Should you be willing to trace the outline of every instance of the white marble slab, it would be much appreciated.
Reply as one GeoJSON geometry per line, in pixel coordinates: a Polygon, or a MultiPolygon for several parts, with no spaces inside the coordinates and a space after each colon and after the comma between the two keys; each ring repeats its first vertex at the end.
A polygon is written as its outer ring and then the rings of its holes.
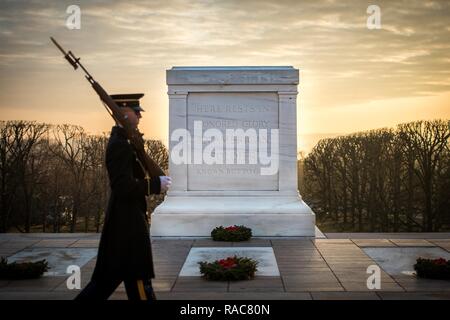
{"type": "Polygon", "coordinates": [[[97,255],[98,249],[96,248],[34,248],[21,251],[8,258],[8,263],[17,262],[35,262],[46,259],[50,268],[48,272],[44,273],[44,276],[66,276],[67,267],[71,265],[78,265],[80,268],[97,255]]]}
{"type": "Polygon", "coordinates": [[[247,84],[299,84],[299,71],[291,66],[267,66],[251,67],[241,66],[237,67],[219,66],[211,66],[207,67],[174,67],[166,72],[167,85],[192,84],[196,85],[203,84],[221,84],[223,85],[238,84],[242,85],[247,84]]]}
{"type": "Polygon", "coordinates": [[[191,248],[179,276],[201,276],[198,262],[205,261],[211,262],[229,257],[235,255],[248,257],[258,261],[257,271],[254,275],[261,276],[278,276],[280,275],[273,249],[270,247],[231,247],[227,248],[219,247],[199,247],[197,248],[191,248]]]}
{"type": "Polygon", "coordinates": [[[211,230],[220,225],[244,225],[250,227],[254,236],[298,236],[315,237],[314,216],[310,208],[297,197],[213,197],[209,196],[201,197],[178,197],[167,197],[164,203],[164,212],[158,207],[151,217],[151,235],[156,236],[210,236],[211,230]]]}
{"type": "Polygon", "coordinates": [[[450,253],[440,248],[411,247],[395,248],[387,247],[389,248],[378,248],[369,247],[363,248],[364,252],[379,264],[384,271],[391,275],[409,275],[413,276],[415,272],[413,266],[419,257],[431,259],[436,259],[441,257],[446,259],[450,259],[450,253]]]}
{"type": "Polygon", "coordinates": [[[169,101],[169,138],[177,130],[177,138],[169,140],[169,171],[173,182],[164,202],[157,207],[152,214],[151,234],[155,236],[209,236],[212,229],[219,225],[243,224],[253,229],[255,236],[294,236],[315,237],[315,215],[298,193],[297,156],[297,87],[299,83],[299,70],[290,66],[230,67],[218,66],[200,67],[190,66],[186,67],[174,67],[167,71],[167,78],[169,101]],[[232,146],[237,151],[242,148],[245,161],[230,161],[225,164],[215,160],[224,146],[210,143],[210,139],[215,141],[228,129],[243,129],[247,138],[240,140],[255,141],[254,129],[261,133],[250,150],[247,143],[232,146]],[[189,150],[206,150],[205,157],[209,161],[203,161],[202,153],[192,161],[175,161],[171,151],[178,150],[179,144],[183,137],[192,145],[189,150]],[[258,144],[265,132],[269,154],[279,155],[262,161],[260,150],[265,151],[264,144],[258,144]],[[201,137],[209,130],[206,141],[191,141],[193,130],[196,137],[201,137]],[[253,153],[257,144],[258,161],[247,156],[253,153]],[[198,129],[199,119],[205,126],[198,129]],[[272,137],[279,142],[272,145],[272,137]]]}

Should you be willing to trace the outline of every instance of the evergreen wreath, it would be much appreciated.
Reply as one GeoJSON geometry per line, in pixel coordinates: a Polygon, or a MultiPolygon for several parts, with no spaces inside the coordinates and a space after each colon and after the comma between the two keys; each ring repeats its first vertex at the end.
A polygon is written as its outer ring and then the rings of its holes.
{"type": "Polygon", "coordinates": [[[19,279],[29,279],[38,278],[45,272],[49,270],[48,263],[45,259],[35,262],[27,262],[17,263],[19,262],[8,263],[6,258],[2,257],[0,263],[0,279],[18,280],[19,279]]]}
{"type": "Polygon", "coordinates": [[[211,233],[211,236],[214,241],[227,241],[234,242],[245,241],[249,240],[252,236],[252,230],[249,228],[242,225],[240,226],[235,225],[233,226],[225,227],[221,226],[214,228],[211,233]]]}
{"type": "Polygon", "coordinates": [[[248,280],[253,279],[256,271],[258,262],[250,258],[246,257],[241,257],[235,256],[211,262],[207,262],[205,261],[199,262],[200,266],[200,271],[203,277],[207,280],[225,281],[248,280]]]}
{"type": "Polygon", "coordinates": [[[450,280],[450,261],[443,258],[434,259],[430,259],[418,258],[414,267],[416,271],[418,277],[425,278],[437,279],[450,280]]]}

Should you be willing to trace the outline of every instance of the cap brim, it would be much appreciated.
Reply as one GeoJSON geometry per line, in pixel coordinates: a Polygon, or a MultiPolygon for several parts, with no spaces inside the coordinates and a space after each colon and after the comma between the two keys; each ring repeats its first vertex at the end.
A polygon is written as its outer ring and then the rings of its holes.
{"type": "Polygon", "coordinates": [[[133,107],[133,110],[142,112],[146,111],[139,106],[135,107],[133,107]]]}

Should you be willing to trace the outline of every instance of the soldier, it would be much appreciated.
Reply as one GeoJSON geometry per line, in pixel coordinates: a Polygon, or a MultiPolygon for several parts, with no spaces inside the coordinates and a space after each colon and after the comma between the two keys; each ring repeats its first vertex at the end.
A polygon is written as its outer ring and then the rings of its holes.
{"type": "MultiPolygon", "coordinates": [[[[106,164],[110,183],[111,191],[100,242],[96,264],[91,280],[76,298],[76,300],[97,299],[107,299],[123,281],[126,289],[127,295],[130,300],[156,300],[150,279],[155,277],[154,271],[148,222],[146,201],[145,197],[151,194],[158,194],[167,191],[171,183],[170,177],[164,176],[154,176],[147,180],[132,146],[128,141],[123,127],[116,125],[112,129],[106,152],[106,164]]],[[[137,127],[143,110],[138,101],[144,94],[128,94],[124,95],[110,95],[124,113],[131,125],[137,127]]]]}

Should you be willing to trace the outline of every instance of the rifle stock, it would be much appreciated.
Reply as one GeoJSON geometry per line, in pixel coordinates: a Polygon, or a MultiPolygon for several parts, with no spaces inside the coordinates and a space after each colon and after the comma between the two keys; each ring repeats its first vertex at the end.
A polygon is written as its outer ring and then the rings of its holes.
{"type": "Polygon", "coordinates": [[[97,81],[96,82],[93,78],[79,61],[81,59],[75,57],[73,53],[70,50],[67,54],[62,47],[57,43],[55,39],[51,37],[52,41],[63,54],[65,59],[76,69],[80,66],[85,73],[86,77],[101,100],[109,110],[109,112],[113,119],[125,129],[127,137],[130,142],[134,147],[137,156],[147,176],[153,177],[164,176],[165,174],[163,170],[158,165],[148,154],[145,150],[142,135],[137,128],[133,128],[125,117],[120,109],[115,102],[97,81]]]}

